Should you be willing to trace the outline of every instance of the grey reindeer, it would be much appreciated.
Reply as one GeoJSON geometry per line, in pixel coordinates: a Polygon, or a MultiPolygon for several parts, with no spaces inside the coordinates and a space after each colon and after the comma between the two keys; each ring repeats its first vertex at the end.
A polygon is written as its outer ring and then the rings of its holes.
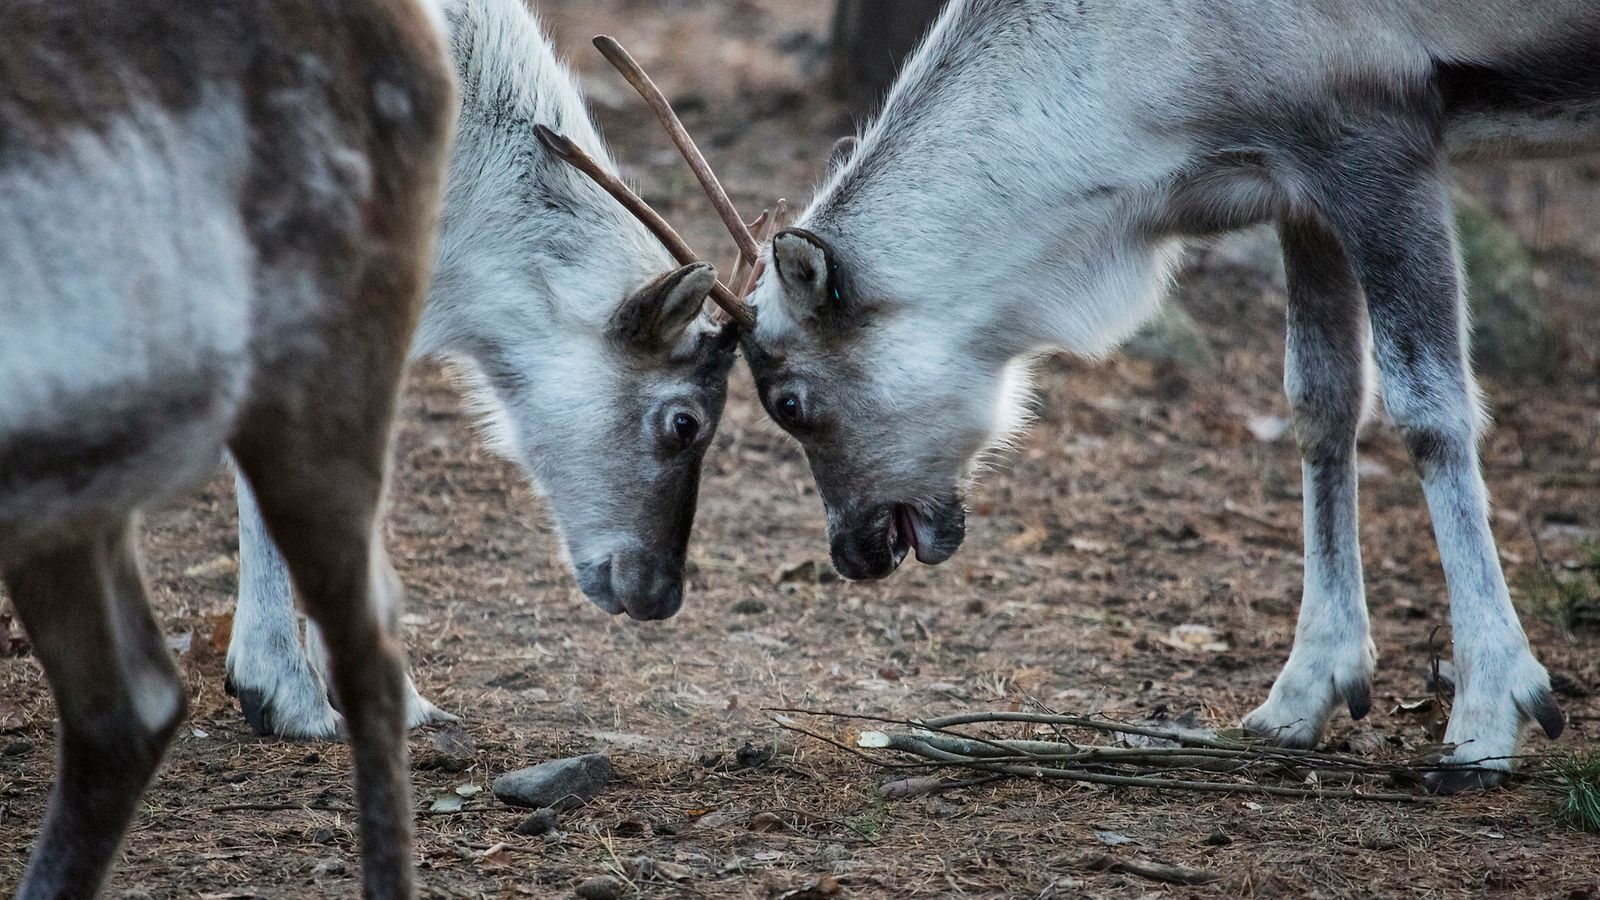
{"type": "MultiPolygon", "coordinates": [[[[538,126],[564,131],[614,183],[614,170],[574,83],[523,0],[445,0],[443,5],[462,93],[435,273],[411,355],[452,360],[486,415],[486,435],[546,494],[581,589],[606,612],[647,620],[670,618],[682,604],[684,569],[703,458],[722,413],[737,329],[701,307],[717,286],[715,268],[700,262],[680,266],[638,217],[540,143],[538,126]]],[[[260,732],[296,738],[331,738],[340,733],[343,720],[329,699],[326,643],[313,619],[302,638],[289,577],[262,523],[252,492],[242,478],[237,491],[240,514],[240,592],[227,663],[227,682],[249,722],[260,732]]],[[[411,725],[450,717],[421,696],[407,678],[407,719],[411,725]]]]}
{"type": "Polygon", "coordinates": [[[0,320],[0,570],[58,704],[58,768],[43,827],[18,890],[24,900],[89,898],[98,891],[146,785],[185,713],[187,694],[149,607],[136,548],[138,512],[215,469],[226,445],[257,492],[265,521],[330,649],[332,683],[349,715],[368,897],[413,896],[410,790],[405,759],[402,657],[394,640],[399,589],[377,537],[399,381],[428,278],[450,134],[454,87],[438,7],[404,0],[221,0],[200,4],[177,0],[0,0],[0,320]]]}
{"type": "Polygon", "coordinates": [[[1477,445],[1485,417],[1467,357],[1462,281],[1446,183],[1453,159],[1565,154],[1600,147],[1600,8],[1588,0],[1480,0],[953,0],[846,161],[832,172],[796,228],[776,237],[767,274],[751,299],[759,322],[744,344],[766,410],[803,445],[826,507],[834,565],[848,578],[883,578],[911,551],[925,564],[947,560],[964,538],[962,492],[981,453],[1018,423],[1031,359],[1056,348],[1093,356],[1108,352],[1157,309],[1187,240],[1261,222],[1276,223],[1290,274],[1286,382],[1303,459],[1306,579],[1294,647],[1267,700],[1243,720],[1249,730],[1289,746],[1313,745],[1340,704],[1358,719],[1368,712],[1376,652],[1370,637],[1358,535],[1356,434],[1369,405],[1369,357],[1375,356],[1386,406],[1403,434],[1424,487],[1450,595],[1458,689],[1446,736],[1459,768],[1432,776],[1444,793],[1497,784],[1511,767],[1526,721],[1557,737],[1565,724],[1510,601],[1490,525],[1477,445]]]}

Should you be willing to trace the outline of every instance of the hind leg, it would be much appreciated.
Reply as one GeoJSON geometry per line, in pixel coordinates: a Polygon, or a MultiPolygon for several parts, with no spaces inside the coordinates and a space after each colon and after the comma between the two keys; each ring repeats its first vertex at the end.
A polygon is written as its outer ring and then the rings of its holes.
{"type": "Polygon", "coordinates": [[[1302,453],[1305,559],[1304,592],[1292,651],[1266,702],[1244,719],[1245,729],[1286,746],[1308,747],[1317,742],[1339,705],[1347,706],[1353,718],[1361,719],[1370,709],[1370,681],[1376,658],[1365,601],[1358,530],[1356,440],[1367,405],[1368,333],[1360,287],[1337,239],[1315,222],[1292,222],[1280,227],[1290,291],[1285,387],[1294,412],[1295,432],[1302,453]]]}
{"type": "MultiPolygon", "coordinates": [[[[227,658],[227,689],[238,698],[244,717],[259,734],[272,734],[294,739],[336,739],[343,733],[343,718],[333,707],[328,686],[328,650],[314,623],[302,634],[288,569],[267,531],[248,481],[241,475],[235,478],[240,524],[240,565],[239,594],[227,658]]],[[[455,719],[420,696],[408,675],[406,682],[407,725],[411,727],[455,719]]]]}
{"type": "Polygon", "coordinates": [[[1455,745],[1450,761],[1473,767],[1433,777],[1434,787],[1445,792],[1497,785],[1513,765],[1524,726],[1535,721],[1553,738],[1561,733],[1565,720],[1551,697],[1548,674],[1532,653],[1509,595],[1489,521],[1489,497],[1479,464],[1478,441],[1483,415],[1467,358],[1464,296],[1441,162],[1419,170],[1370,153],[1383,142],[1368,140],[1346,150],[1348,158],[1320,169],[1329,215],[1365,287],[1386,405],[1405,438],[1425,494],[1449,592],[1458,689],[1444,740],[1455,745]]]}
{"type": "Polygon", "coordinates": [[[385,556],[378,536],[384,479],[386,418],[379,417],[366,433],[343,440],[321,439],[314,428],[281,422],[263,431],[245,431],[233,446],[242,470],[255,486],[263,518],[282,553],[309,616],[319,625],[329,642],[331,684],[342,705],[354,759],[367,896],[387,898],[412,896],[411,809],[405,746],[405,675],[394,631],[398,616],[399,586],[385,556]]]}
{"type": "Polygon", "coordinates": [[[94,897],[118,848],[136,805],[185,711],[186,699],[180,679],[148,607],[138,566],[131,523],[125,522],[73,545],[49,552],[7,572],[7,583],[59,707],[58,771],[42,831],[19,890],[19,899],[94,897]]]}

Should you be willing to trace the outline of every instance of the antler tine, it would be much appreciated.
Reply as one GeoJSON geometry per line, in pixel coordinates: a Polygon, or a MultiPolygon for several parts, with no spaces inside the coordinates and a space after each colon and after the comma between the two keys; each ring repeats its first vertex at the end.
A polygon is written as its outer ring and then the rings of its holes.
{"type": "MultiPolygon", "coordinates": [[[[536,132],[542,143],[553,153],[582,172],[616,199],[655,235],[680,264],[686,265],[699,261],[698,256],[668,222],[619,179],[607,171],[594,159],[566,136],[557,133],[543,125],[536,125],[536,132]]],[[[712,288],[711,299],[742,328],[752,328],[755,323],[754,315],[748,306],[719,281],[712,288]]]]}
{"type": "MultiPolygon", "coordinates": [[[[749,266],[755,264],[740,253],[730,270],[729,283],[731,287],[737,288],[742,282],[749,266]]],[[[765,235],[765,227],[771,215],[772,210],[766,209],[752,222],[747,224],[747,228],[755,235],[765,235]]],[[[762,238],[763,245],[766,240],[762,238]]]]}
{"type": "Polygon", "coordinates": [[[594,38],[594,44],[599,51],[628,81],[651,107],[690,166],[733,238],[743,259],[752,265],[759,256],[760,248],[720,182],[664,95],[645,71],[620,43],[608,36],[602,35],[594,38]]]}
{"type": "MultiPolygon", "coordinates": [[[[780,198],[772,209],[770,217],[765,217],[760,239],[762,247],[770,244],[777,232],[788,225],[789,206],[786,200],[780,198]]],[[[735,289],[742,300],[748,298],[764,269],[764,262],[758,259],[755,263],[749,266],[747,271],[739,271],[732,280],[735,289]]]]}

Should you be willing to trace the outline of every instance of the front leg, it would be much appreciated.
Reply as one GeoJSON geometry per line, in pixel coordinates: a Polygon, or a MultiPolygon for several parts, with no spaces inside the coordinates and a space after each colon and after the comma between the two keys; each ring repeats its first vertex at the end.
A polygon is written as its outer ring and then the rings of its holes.
{"type": "Polygon", "coordinates": [[[1313,221],[1285,223],[1279,230],[1289,279],[1288,330],[1285,381],[1302,458],[1305,559],[1304,592],[1292,651],[1266,702],[1244,719],[1245,730],[1286,746],[1305,748],[1315,744],[1341,703],[1358,720],[1370,711],[1370,681],[1376,659],[1365,601],[1358,527],[1357,435],[1368,404],[1368,334],[1360,288],[1337,239],[1313,221]]]}
{"type": "MultiPolygon", "coordinates": [[[[337,739],[343,736],[344,720],[331,702],[327,674],[327,648],[317,628],[308,626],[304,639],[286,565],[266,530],[250,486],[244,478],[236,475],[240,547],[239,595],[226,663],[227,690],[238,698],[243,715],[257,733],[296,739],[337,739]]],[[[420,696],[408,675],[406,679],[407,727],[455,719],[420,696]]]]}
{"type": "Polygon", "coordinates": [[[1458,692],[1444,739],[1457,747],[1448,760],[1475,767],[1435,777],[1434,786],[1444,792],[1496,785],[1512,767],[1524,723],[1536,720],[1551,737],[1559,736],[1565,723],[1551,696],[1547,671],[1533,656],[1510,599],[1488,517],[1489,501],[1479,462],[1477,442],[1483,413],[1465,353],[1466,324],[1462,281],[1441,161],[1373,154],[1387,145],[1416,148],[1419,134],[1403,144],[1379,134],[1345,150],[1347,157],[1313,172],[1321,204],[1350,255],[1366,292],[1386,404],[1404,435],[1424,488],[1450,596],[1458,692]]]}

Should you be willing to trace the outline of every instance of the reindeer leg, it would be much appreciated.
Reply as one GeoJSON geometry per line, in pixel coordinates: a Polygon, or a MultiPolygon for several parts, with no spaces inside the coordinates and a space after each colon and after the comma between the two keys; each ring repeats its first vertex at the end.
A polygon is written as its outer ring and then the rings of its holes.
{"type": "Polygon", "coordinates": [[[412,896],[411,809],[406,762],[403,658],[394,637],[400,588],[378,539],[384,472],[386,430],[380,417],[367,435],[353,436],[342,447],[333,435],[305,429],[284,430],[282,422],[250,425],[233,444],[237,460],[255,488],[263,518],[281,552],[311,618],[323,628],[331,650],[330,678],[344,711],[355,763],[367,897],[403,898],[412,896]]]}
{"type": "Polygon", "coordinates": [[[121,522],[109,531],[36,558],[7,573],[8,588],[54,693],[59,710],[58,771],[42,831],[19,889],[20,900],[94,897],[116,853],[138,801],[186,710],[186,694],[149,609],[135,551],[132,522],[121,522]]]}
{"type": "Polygon", "coordinates": [[[1315,222],[1291,222],[1279,228],[1289,279],[1288,333],[1285,385],[1294,413],[1296,433],[1303,457],[1305,569],[1304,593],[1292,652],[1267,701],[1244,719],[1246,730],[1287,746],[1308,747],[1316,743],[1341,701],[1358,720],[1370,710],[1370,680],[1376,661],[1365,601],[1358,530],[1356,439],[1368,405],[1368,333],[1360,287],[1338,240],[1315,222]]]}
{"type": "Polygon", "coordinates": [[[1443,793],[1498,784],[1512,765],[1524,723],[1535,719],[1552,738],[1563,730],[1564,718],[1551,697],[1548,673],[1532,654],[1507,590],[1488,516],[1489,498],[1479,465],[1478,440],[1483,417],[1478,392],[1467,361],[1464,295],[1442,161],[1416,158],[1417,136],[1379,134],[1344,147],[1345,159],[1313,169],[1319,197],[1365,288],[1386,405],[1403,433],[1424,488],[1449,591],[1458,685],[1445,740],[1457,746],[1449,760],[1478,768],[1435,776],[1433,785],[1443,793]]]}
{"type": "Polygon", "coordinates": [[[240,560],[239,593],[226,662],[227,691],[237,698],[244,716],[257,733],[300,739],[336,739],[343,730],[342,717],[332,708],[327,687],[306,654],[288,570],[266,530],[254,495],[242,474],[236,474],[236,492],[239,515],[240,560]]]}
{"type": "MultiPolygon", "coordinates": [[[[227,660],[227,684],[229,692],[238,698],[244,717],[259,734],[273,734],[292,739],[335,739],[343,737],[344,720],[330,702],[327,647],[315,623],[308,624],[303,638],[287,567],[268,534],[253,493],[245,478],[235,475],[240,527],[240,561],[239,596],[227,660]]],[[[406,681],[407,726],[414,727],[430,723],[457,720],[420,696],[408,674],[406,681]]]]}

